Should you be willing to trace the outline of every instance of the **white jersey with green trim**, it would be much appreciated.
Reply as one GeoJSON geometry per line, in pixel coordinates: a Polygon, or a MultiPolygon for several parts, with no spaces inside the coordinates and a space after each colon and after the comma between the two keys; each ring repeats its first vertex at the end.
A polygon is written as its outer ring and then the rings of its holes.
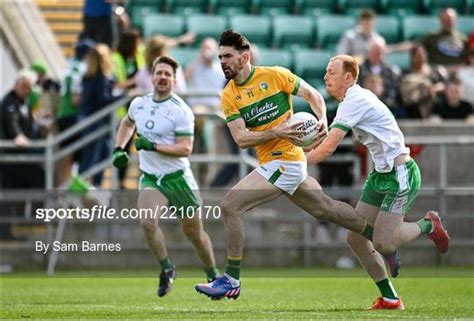
{"type": "MultiPolygon", "coordinates": [[[[131,102],[128,114],[128,118],[135,123],[138,134],[157,144],[171,145],[176,143],[176,137],[183,136],[193,136],[194,130],[194,115],[191,109],[180,97],[175,94],[164,100],[160,101],[154,100],[152,94],[136,98],[131,102]]],[[[139,166],[141,171],[157,176],[171,173],[191,166],[187,157],[176,157],[164,155],[157,152],[140,150],[139,153],[139,166]]]]}
{"type": "Polygon", "coordinates": [[[405,146],[404,137],[393,115],[385,104],[377,98],[377,96],[367,89],[362,88],[358,85],[354,85],[348,89],[343,100],[339,105],[337,111],[336,116],[331,126],[347,131],[352,130],[359,141],[368,148],[375,166],[376,171],[381,173],[390,172],[394,165],[394,159],[398,156],[404,154],[409,154],[410,150],[405,146]]]}

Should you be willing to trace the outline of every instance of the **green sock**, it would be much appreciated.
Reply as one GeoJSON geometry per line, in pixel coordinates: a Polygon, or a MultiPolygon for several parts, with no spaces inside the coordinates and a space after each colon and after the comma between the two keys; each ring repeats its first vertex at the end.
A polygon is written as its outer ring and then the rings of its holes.
{"type": "Polygon", "coordinates": [[[389,279],[385,279],[378,282],[376,282],[376,284],[379,289],[381,293],[382,297],[390,299],[398,299],[398,296],[390,280],[389,279]]]}
{"type": "Polygon", "coordinates": [[[219,273],[219,270],[215,267],[206,267],[205,269],[204,267],[205,274],[206,272],[207,279],[211,280],[215,278],[216,278],[219,273]]]}
{"type": "Polygon", "coordinates": [[[430,233],[432,228],[432,221],[430,220],[425,219],[421,219],[415,223],[417,223],[419,226],[421,231],[421,235],[430,233]]]}
{"type": "Polygon", "coordinates": [[[240,279],[241,257],[240,259],[231,258],[233,259],[228,258],[227,260],[227,264],[225,272],[226,273],[235,279],[238,280],[240,279]]]}
{"type": "Polygon", "coordinates": [[[159,261],[161,268],[166,271],[167,270],[171,270],[173,267],[173,265],[169,257],[167,257],[162,260],[159,261]]]}
{"type": "Polygon", "coordinates": [[[371,226],[367,223],[364,229],[361,234],[361,235],[365,237],[369,240],[372,241],[373,231],[373,227],[371,226]]]}

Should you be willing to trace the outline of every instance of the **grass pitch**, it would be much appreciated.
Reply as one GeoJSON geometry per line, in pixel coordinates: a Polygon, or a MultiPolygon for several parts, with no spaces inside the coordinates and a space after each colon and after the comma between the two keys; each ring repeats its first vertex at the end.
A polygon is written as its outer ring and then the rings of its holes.
{"type": "Polygon", "coordinates": [[[219,320],[242,319],[390,319],[474,319],[474,273],[472,268],[460,269],[416,269],[402,268],[403,277],[395,280],[394,284],[406,307],[406,311],[370,311],[366,310],[378,293],[376,286],[361,270],[341,271],[313,268],[315,269],[256,270],[244,269],[241,296],[238,300],[213,301],[195,292],[193,285],[204,280],[204,275],[197,279],[197,271],[181,270],[171,293],[163,298],[156,297],[157,279],[150,277],[150,271],[100,272],[61,272],[50,278],[44,277],[44,273],[18,273],[1,276],[1,307],[0,318],[5,319],[69,318],[134,319],[208,319],[219,320]]]}

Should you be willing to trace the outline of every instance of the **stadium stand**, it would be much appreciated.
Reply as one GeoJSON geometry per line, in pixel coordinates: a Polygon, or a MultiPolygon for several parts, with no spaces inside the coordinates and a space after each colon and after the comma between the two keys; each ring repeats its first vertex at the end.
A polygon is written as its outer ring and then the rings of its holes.
{"type": "Polygon", "coordinates": [[[293,0],[254,0],[257,10],[257,12],[263,15],[277,16],[282,15],[287,15],[292,13],[293,4],[293,0]]]}
{"type": "Polygon", "coordinates": [[[212,11],[219,15],[224,15],[229,17],[239,15],[245,14],[253,12],[253,0],[234,0],[230,1],[226,0],[210,0],[210,4],[212,11]]]}
{"type": "Polygon", "coordinates": [[[191,31],[196,34],[195,46],[198,46],[204,38],[209,37],[218,38],[223,30],[227,29],[227,18],[223,16],[213,15],[190,15],[186,20],[186,27],[188,31],[191,31]]]}
{"type": "Polygon", "coordinates": [[[362,9],[371,8],[375,11],[378,11],[379,5],[378,0],[359,0],[355,1],[347,0],[339,0],[339,6],[344,14],[350,15],[357,16],[362,9]]]}
{"type": "Polygon", "coordinates": [[[309,17],[284,15],[275,17],[273,21],[274,39],[274,45],[277,47],[287,48],[295,46],[304,47],[311,47],[314,42],[314,27],[312,19],[309,17]]]}
{"type": "Polygon", "coordinates": [[[295,67],[294,71],[297,74],[308,82],[316,87],[323,84],[323,79],[326,69],[327,64],[329,60],[332,55],[330,51],[316,50],[296,50],[294,59],[295,63],[295,67]]]}
{"type": "Polygon", "coordinates": [[[425,35],[431,31],[431,32],[439,30],[440,26],[438,18],[435,16],[410,15],[404,18],[402,22],[403,30],[403,36],[404,40],[413,40],[421,37],[425,35]]]}
{"type": "Polygon", "coordinates": [[[391,15],[403,17],[403,16],[417,14],[422,13],[423,9],[423,0],[380,0],[381,10],[385,13],[391,15]]]}
{"type": "Polygon", "coordinates": [[[170,12],[175,14],[188,15],[194,14],[203,13],[207,12],[208,8],[208,4],[206,0],[167,0],[167,7],[170,8],[170,12]]]}
{"type": "Polygon", "coordinates": [[[316,25],[317,41],[320,48],[329,50],[333,50],[340,38],[344,31],[352,28],[355,24],[355,18],[351,16],[337,15],[324,15],[319,17],[316,21],[316,25]]]}
{"type": "Polygon", "coordinates": [[[332,0],[300,0],[297,10],[298,13],[305,15],[314,16],[318,16],[324,14],[328,14],[335,13],[337,9],[337,2],[332,0]]]}
{"type": "Polygon", "coordinates": [[[424,0],[424,5],[426,9],[427,13],[433,14],[435,15],[439,13],[442,9],[449,7],[453,8],[459,13],[463,13],[465,8],[465,0],[424,0]]]}
{"type": "Polygon", "coordinates": [[[263,16],[242,15],[231,18],[230,23],[231,28],[246,35],[246,36],[251,42],[256,44],[260,46],[269,46],[271,42],[270,29],[271,25],[269,17],[263,16]]]}
{"type": "Polygon", "coordinates": [[[390,64],[396,65],[400,67],[402,71],[407,71],[410,67],[410,55],[408,51],[399,51],[397,52],[391,52],[386,54],[385,57],[386,62],[390,64]]]}
{"type": "Polygon", "coordinates": [[[185,69],[190,62],[191,62],[198,57],[199,53],[199,49],[195,48],[175,48],[171,50],[171,56],[173,57],[179,62],[183,69],[185,69]]]}
{"type": "Polygon", "coordinates": [[[470,15],[464,15],[462,16],[458,16],[458,18],[457,27],[460,32],[462,32],[467,35],[470,33],[474,32],[474,16],[470,15]]]}
{"type": "Polygon", "coordinates": [[[270,49],[262,48],[264,49],[259,49],[259,53],[258,64],[264,66],[276,66],[276,65],[285,67],[291,69],[293,68],[293,54],[288,50],[270,49]]]}
{"type": "Polygon", "coordinates": [[[170,37],[174,37],[178,36],[182,34],[184,29],[184,18],[180,15],[151,14],[145,17],[144,20],[144,28],[143,32],[145,37],[146,38],[156,33],[162,34],[170,37]]]}
{"type": "Polygon", "coordinates": [[[400,25],[399,21],[396,17],[387,15],[378,15],[376,18],[376,23],[375,28],[386,41],[388,43],[396,43],[401,41],[400,32],[400,25]]]}

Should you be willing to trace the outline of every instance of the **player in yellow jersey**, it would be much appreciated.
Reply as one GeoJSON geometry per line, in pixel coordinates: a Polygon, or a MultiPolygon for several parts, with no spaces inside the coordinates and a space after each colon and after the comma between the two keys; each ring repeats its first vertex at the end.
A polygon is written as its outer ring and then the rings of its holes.
{"type": "Polygon", "coordinates": [[[296,128],[302,123],[291,125],[286,122],[293,112],[291,95],[296,95],[305,99],[321,122],[321,131],[317,140],[323,139],[327,131],[326,106],[320,93],[286,68],[278,67],[255,67],[250,64],[250,44],[244,36],[231,30],[226,30],[221,35],[219,56],[225,77],[230,80],[222,94],[222,107],[229,128],[233,138],[240,148],[256,147],[260,166],[244,178],[227,193],[221,205],[227,239],[227,260],[226,273],[211,283],[195,285],[196,290],[212,298],[237,298],[240,293],[240,269],[245,237],[243,214],[254,207],[271,201],[284,194],[295,204],[319,220],[330,221],[370,238],[372,228],[367,223],[366,219],[361,216],[348,204],[333,200],[323,193],[319,184],[314,178],[308,176],[306,160],[303,149],[292,144],[298,141],[296,128]]]}

